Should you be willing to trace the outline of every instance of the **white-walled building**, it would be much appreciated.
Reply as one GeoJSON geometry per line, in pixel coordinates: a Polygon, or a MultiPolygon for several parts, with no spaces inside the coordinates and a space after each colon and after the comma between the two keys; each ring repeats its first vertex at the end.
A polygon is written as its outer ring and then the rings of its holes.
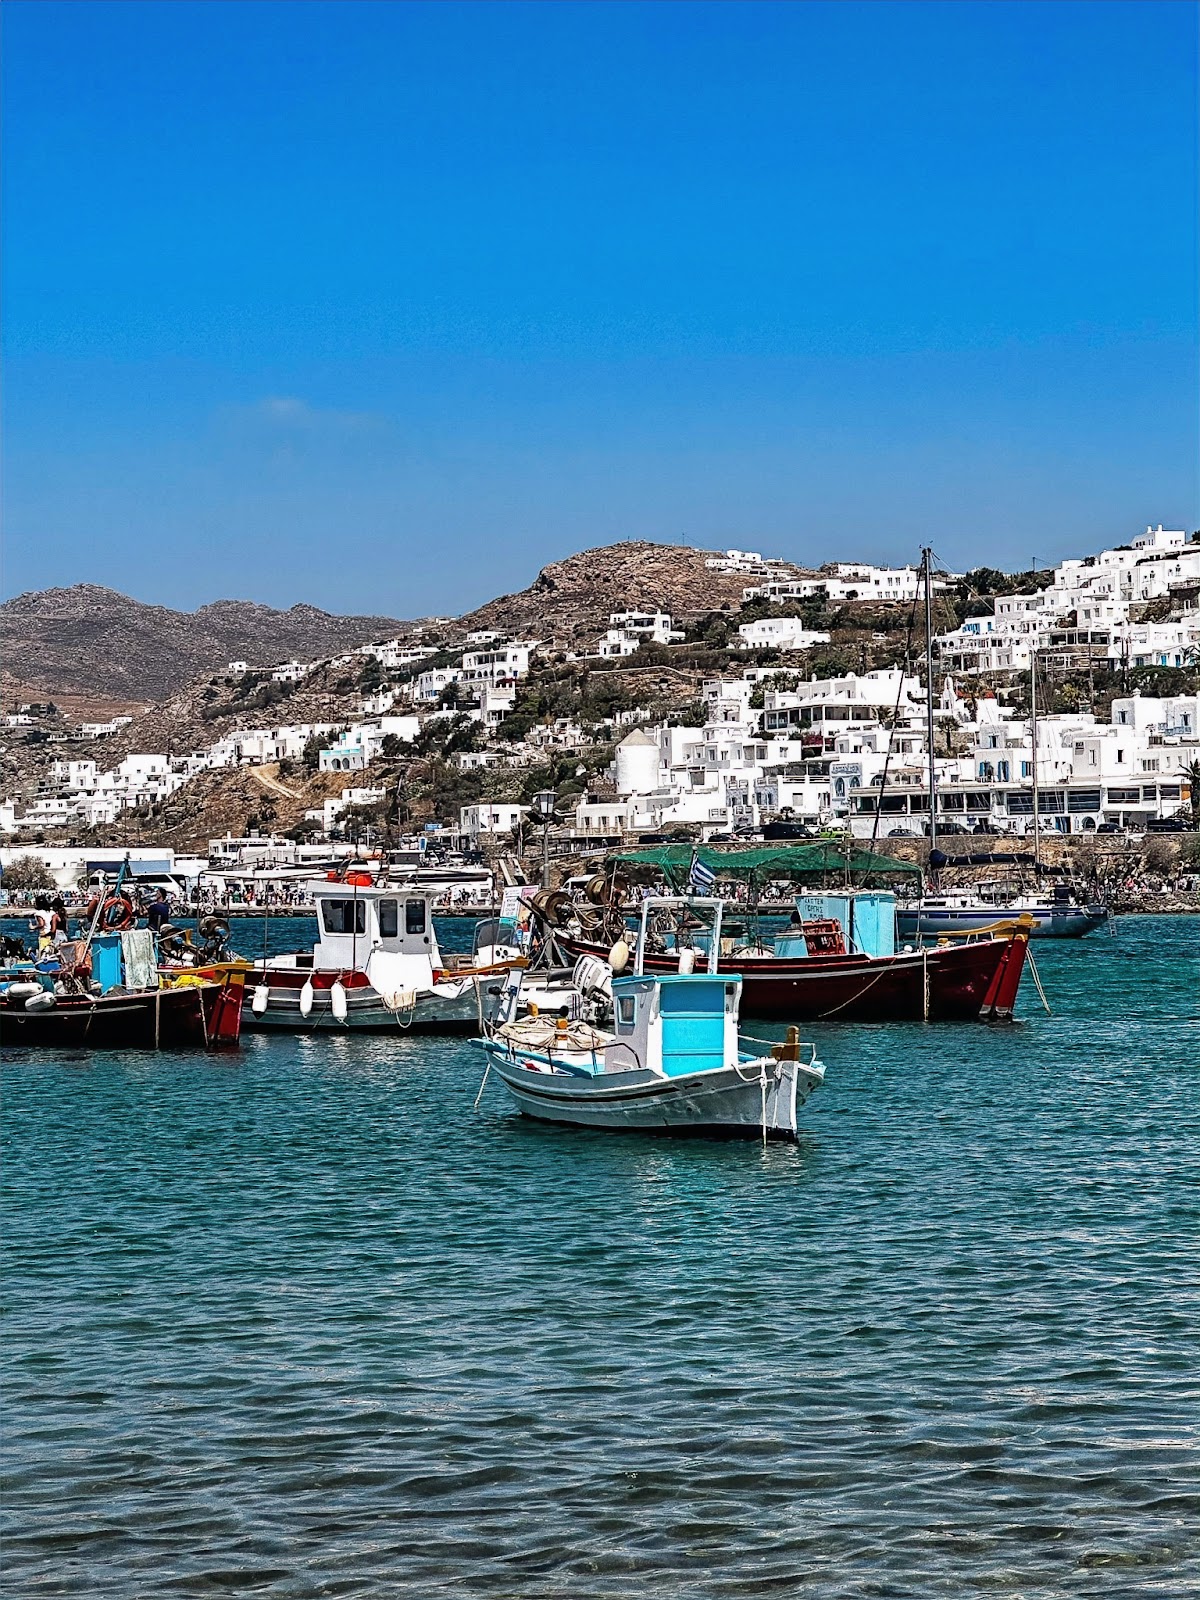
{"type": "MultiPolygon", "coordinates": [[[[760,584],[747,587],[743,592],[744,600],[763,598],[776,602],[807,598],[823,593],[832,602],[895,602],[912,601],[925,592],[922,569],[914,567],[892,568],[856,563],[836,563],[830,571],[824,571],[812,577],[771,578],[760,584]]],[[[934,590],[948,589],[954,579],[952,575],[933,578],[934,590]]]]}
{"type": "Polygon", "coordinates": [[[271,669],[271,680],[277,683],[298,683],[312,671],[315,664],[292,659],[271,669]]]}
{"type": "Polygon", "coordinates": [[[93,760],[60,761],[53,762],[51,769],[51,781],[65,790],[93,792],[97,783],[97,763],[93,760]]]}
{"type": "Polygon", "coordinates": [[[463,679],[463,670],[461,666],[430,669],[419,674],[415,681],[414,699],[421,703],[436,702],[450,685],[460,683],[463,679]]]}
{"type": "Polygon", "coordinates": [[[515,682],[528,675],[531,652],[537,647],[532,643],[514,643],[505,645],[497,645],[464,654],[460,678],[464,683],[496,685],[515,682]]]}
{"type": "Polygon", "coordinates": [[[334,743],[319,752],[319,770],[349,772],[362,770],[382,753],[385,739],[393,737],[404,743],[411,743],[420,733],[420,719],[415,716],[382,716],[372,721],[353,725],[345,730],[334,743]]]}
{"type": "Polygon", "coordinates": [[[790,618],[767,618],[740,625],[738,629],[738,649],[774,648],[783,651],[800,651],[831,642],[829,632],[806,629],[800,619],[790,618]]]}
{"type": "Polygon", "coordinates": [[[460,831],[476,847],[484,837],[497,837],[511,832],[520,820],[529,810],[528,806],[506,802],[482,801],[476,804],[460,807],[460,831]]]}

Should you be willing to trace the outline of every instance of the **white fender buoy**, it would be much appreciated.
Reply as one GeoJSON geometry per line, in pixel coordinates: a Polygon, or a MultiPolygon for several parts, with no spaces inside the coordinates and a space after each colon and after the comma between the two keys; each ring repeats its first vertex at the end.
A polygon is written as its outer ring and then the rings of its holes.
{"type": "Polygon", "coordinates": [[[677,970],[680,975],[690,975],[694,973],[696,962],[696,950],[692,947],[683,947],[679,953],[677,970]]]}
{"type": "Polygon", "coordinates": [[[335,1020],[340,1021],[346,1021],[348,1006],[346,990],[340,981],[335,981],[330,990],[330,1001],[332,1013],[335,1020]]]}
{"type": "Polygon", "coordinates": [[[269,984],[263,983],[256,987],[253,993],[251,1009],[254,1015],[260,1016],[267,1010],[270,994],[269,984]]]}
{"type": "Polygon", "coordinates": [[[608,963],[614,973],[618,973],[624,970],[628,962],[630,952],[629,947],[624,939],[618,939],[609,952],[608,963]]]}
{"type": "Polygon", "coordinates": [[[26,999],[24,1003],[24,1009],[28,1012],[35,1012],[46,1011],[53,1008],[56,1004],[56,998],[54,994],[44,990],[26,999]]]}
{"type": "Polygon", "coordinates": [[[304,1018],[312,1012],[314,997],[313,983],[308,979],[300,991],[299,1006],[300,1013],[304,1018]]]}

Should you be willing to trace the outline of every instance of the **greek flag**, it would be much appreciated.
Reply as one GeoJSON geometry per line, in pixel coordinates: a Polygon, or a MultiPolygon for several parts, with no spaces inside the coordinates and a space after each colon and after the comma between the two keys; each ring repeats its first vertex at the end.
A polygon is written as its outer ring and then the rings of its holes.
{"type": "Polygon", "coordinates": [[[692,890],[701,895],[709,894],[715,883],[715,873],[700,860],[694,852],[690,868],[689,879],[689,886],[692,890]]]}

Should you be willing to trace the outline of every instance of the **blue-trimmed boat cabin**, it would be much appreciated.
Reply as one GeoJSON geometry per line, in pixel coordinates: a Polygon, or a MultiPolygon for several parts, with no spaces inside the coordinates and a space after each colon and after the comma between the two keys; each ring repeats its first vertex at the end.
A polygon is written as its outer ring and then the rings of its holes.
{"type": "Polygon", "coordinates": [[[741,987],[740,978],[707,974],[618,977],[613,983],[615,1042],[608,1047],[609,1070],[622,1070],[621,1054],[629,1053],[628,1069],[638,1066],[672,1077],[720,1068],[738,1060],[738,1015],[741,987]]]}

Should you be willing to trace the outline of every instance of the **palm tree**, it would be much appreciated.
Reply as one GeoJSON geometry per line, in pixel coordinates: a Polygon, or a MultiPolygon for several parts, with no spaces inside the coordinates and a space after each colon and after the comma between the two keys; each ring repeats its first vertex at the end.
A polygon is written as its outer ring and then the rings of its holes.
{"type": "Polygon", "coordinates": [[[1192,826],[1195,831],[1200,831],[1200,759],[1195,758],[1181,766],[1181,775],[1190,787],[1190,803],[1192,826]]]}

